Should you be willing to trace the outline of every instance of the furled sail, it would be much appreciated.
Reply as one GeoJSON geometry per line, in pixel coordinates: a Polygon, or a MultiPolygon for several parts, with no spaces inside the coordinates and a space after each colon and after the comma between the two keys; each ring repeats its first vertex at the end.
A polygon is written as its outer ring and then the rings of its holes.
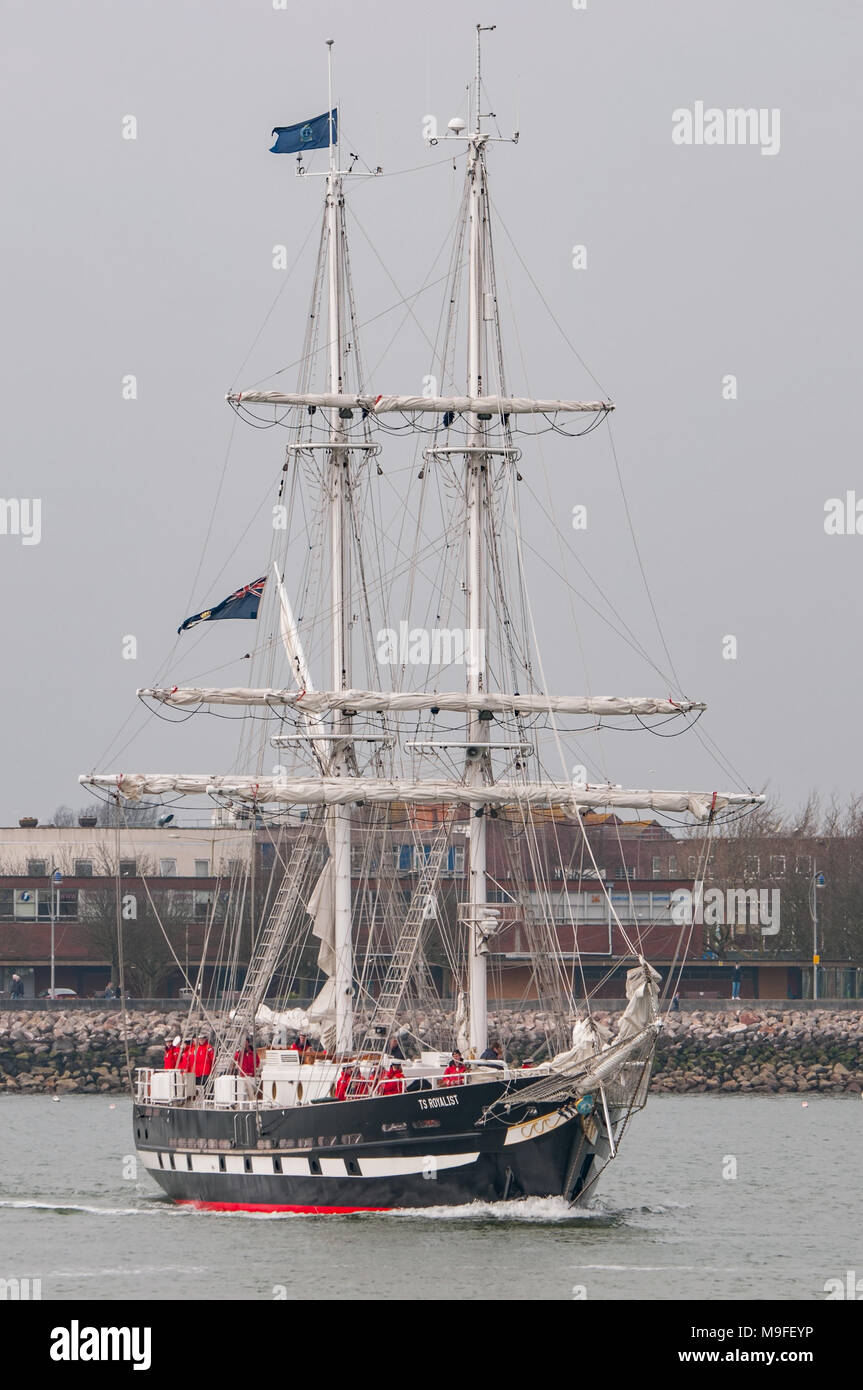
{"type": "Polygon", "coordinates": [[[535,399],[524,397],[478,396],[440,397],[420,396],[327,394],[323,393],[290,393],[251,390],[229,394],[226,399],[232,404],[258,404],[282,406],[311,406],[323,408],[359,410],[378,415],[395,412],[468,413],[488,413],[497,415],[606,412],[615,408],[611,402],[603,401],[588,402],[552,399],[535,399]]]}
{"type": "Polygon", "coordinates": [[[114,791],[135,802],[145,795],[188,794],[220,795],[261,804],[348,805],[359,802],[382,803],[401,801],[415,805],[454,803],[494,807],[515,804],[522,806],[562,806],[577,815],[579,809],[603,807],[690,813],[700,820],[706,820],[711,813],[732,805],[763,804],[764,797],[748,793],[725,793],[638,789],[630,790],[615,786],[507,781],[486,785],[441,780],[379,779],[350,777],[303,779],[151,773],[87,774],[78,778],[82,785],[114,791]]]}
{"type": "Polygon", "coordinates": [[[313,920],[312,934],[320,941],[317,962],[320,969],[329,977],[335,972],[336,962],[334,923],[333,872],[333,860],[331,855],[323,868],[308,903],[308,911],[313,920]]]}
{"type": "Polygon", "coordinates": [[[658,989],[662,978],[644,958],[640,958],[639,965],[627,971],[625,991],[628,1003],[620,1022],[616,1042],[621,1043],[634,1036],[640,1035],[656,1018],[658,1010],[658,989]]]}
{"type": "Polygon", "coordinates": [[[454,712],[482,710],[505,714],[559,713],[597,717],[635,715],[669,715],[704,711],[707,705],[683,699],[677,702],[669,697],[563,696],[531,693],[523,695],[489,692],[474,694],[463,692],[390,692],[353,689],[333,692],[324,691],[257,688],[168,688],[140,688],[137,695],[177,707],[201,704],[242,706],[247,707],[281,705],[318,715],[337,709],[363,713],[435,710],[454,712]]]}

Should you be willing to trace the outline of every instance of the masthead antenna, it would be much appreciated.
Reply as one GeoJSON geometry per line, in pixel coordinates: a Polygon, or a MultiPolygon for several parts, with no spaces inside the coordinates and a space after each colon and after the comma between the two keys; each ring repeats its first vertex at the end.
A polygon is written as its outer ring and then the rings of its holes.
{"type": "Polygon", "coordinates": [[[334,44],[334,40],[330,39],[326,41],[328,50],[328,119],[329,141],[329,162],[330,174],[334,173],[336,165],[335,158],[335,149],[333,139],[333,64],[332,51],[334,44]]]}
{"type": "Polygon", "coordinates": [[[481,113],[480,109],[481,99],[481,32],[491,32],[496,29],[497,25],[484,26],[476,24],[476,63],[475,86],[475,125],[476,133],[481,133],[481,113]]]}

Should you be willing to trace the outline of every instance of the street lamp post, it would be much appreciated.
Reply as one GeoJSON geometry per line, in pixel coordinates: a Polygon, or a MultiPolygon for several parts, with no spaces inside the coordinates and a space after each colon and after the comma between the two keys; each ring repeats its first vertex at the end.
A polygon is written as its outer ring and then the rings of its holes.
{"type": "Polygon", "coordinates": [[[51,876],[50,899],[51,935],[50,958],[50,984],[49,997],[54,1000],[55,994],[55,932],[56,918],[59,914],[59,898],[60,886],[63,881],[63,876],[60,870],[54,869],[51,876]],[[56,908],[55,905],[55,892],[56,894],[56,908]]]}
{"type": "Polygon", "coordinates": [[[811,911],[813,923],[813,1000],[818,1001],[818,967],[820,963],[820,956],[818,950],[818,936],[817,893],[818,889],[824,886],[825,881],[823,873],[819,873],[813,860],[813,870],[811,886],[811,911]]]}

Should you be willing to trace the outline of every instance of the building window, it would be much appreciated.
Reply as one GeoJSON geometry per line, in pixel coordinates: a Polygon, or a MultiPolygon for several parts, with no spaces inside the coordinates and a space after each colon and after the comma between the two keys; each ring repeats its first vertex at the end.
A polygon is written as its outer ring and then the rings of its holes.
{"type": "Polygon", "coordinates": [[[786,871],[786,855],[772,855],[770,858],[770,876],[773,878],[784,878],[786,871]]]}
{"type": "Polygon", "coordinates": [[[47,861],[43,859],[27,859],[27,872],[28,876],[37,877],[43,877],[47,876],[47,861]]]}
{"type": "Polygon", "coordinates": [[[655,855],[652,859],[652,874],[653,878],[661,878],[661,858],[655,855]]]}
{"type": "Polygon", "coordinates": [[[210,871],[210,863],[209,859],[195,859],[194,863],[195,877],[202,878],[209,877],[210,871]]]}
{"type": "Polygon", "coordinates": [[[669,854],[668,865],[668,874],[669,878],[676,877],[678,872],[677,867],[677,857],[669,854]]]}
{"type": "Polygon", "coordinates": [[[760,857],[756,855],[750,855],[745,857],[744,875],[745,879],[750,880],[758,877],[760,872],[760,857]]]}
{"type": "Polygon", "coordinates": [[[74,860],[74,875],[77,877],[93,877],[93,864],[92,860],[84,859],[74,860]]]}
{"type": "Polygon", "coordinates": [[[231,859],[227,861],[227,873],[231,878],[241,877],[244,873],[245,866],[243,861],[238,859],[231,859]]]}
{"type": "Polygon", "coordinates": [[[123,859],[121,858],[119,862],[119,872],[121,877],[135,877],[137,874],[137,863],[136,859],[123,859]]]}
{"type": "Polygon", "coordinates": [[[454,875],[463,875],[465,871],[465,846],[463,844],[451,846],[448,853],[448,867],[454,875]]]}
{"type": "MultiPolygon", "coordinates": [[[[55,914],[58,919],[78,919],[78,890],[61,888],[59,894],[55,893],[54,898],[55,914]]],[[[38,893],[38,918],[41,922],[50,920],[51,914],[51,901],[52,895],[50,891],[44,890],[38,893]]]]}
{"type": "Polygon", "coordinates": [[[196,891],[194,894],[194,919],[197,921],[206,921],[210,914],[212,903],[212,892],[196,891]]]}
{"type": "Polygon", "coordinates": [[[165,877],[173,877],[177,875],[177,868],[176,859],[172,858],[160,858],[159,863],[159,868],[160,876],[165,877]]]}
{"type": "Polygon", "coordinates": [[[690,878],[695,879],[698,872],[698,855],[688,855],[688,874],[690,878]]]}
{"type": "Polygon", "coordinates": [[[797,855],[795,859],[795,872],[799,874],[812,874],[812,855],[797,855]]]}

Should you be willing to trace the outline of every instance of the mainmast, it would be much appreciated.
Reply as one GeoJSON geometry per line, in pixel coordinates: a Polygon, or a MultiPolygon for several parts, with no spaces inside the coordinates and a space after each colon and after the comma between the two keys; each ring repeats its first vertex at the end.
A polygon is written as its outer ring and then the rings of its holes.
{"type": "MultiPolygon", "coordinates": [[[[347,634],[349,574],[348,529],[346,525],[348,456],[344,428],[337,407],[330,411],[329,459],[331,594],[332,627],[331,648],[332,689],[341,690],[350,686],[350,657],[347,634]]],[[[351,928],[351,832],[350,807],[337,805],[328,811],[328,841],[333,863],[333,940],[335,959],[336,1053],[347,1054],[353,1047],[353,958],[351,928]]],[[[342,183],[333,136],[332,69],[332,40],[328,40],[329,125],[329,167],[326,200],[328,266],[329,385],[331,394],[342,394],[344,367],[342,236],[343,198],[342,183]]],[[[334,739],[331,775],[343,775],[347,770],[344,742],[334,739]]],[[[333,712],[333,734],[344,734],[348,721],[341,710],[333,712]]]]}
{"type": "MultiPolygon", "coordinates": [[[[486,425],[475,413],[468,433],[469,451],[466,455],[467,534],[466,613],[471,658],[467,668],[467,691],[473,696],[487,688],[486,674],[483,534],[488,500],[488,454],[484,452],[486,425]]],[[[484,395],[484,323],[485,277],[483,259],[486,207],[485,137],[481,128],[481,26],[477,25],[474,109],[474,128],[468,138],[467,174],[469,191],[469,298],[467,337],[468,397],[484,395]]],[[[487,1048],[487,949],[484,935],[487,898],[487,820],[480,805],[471,821],[468,922],[469,936],[469,1045],[476,1058],[487,1048]]],[[[482,782],[490,768],[488,752],[472,755],[469,749],[466,767],[466,780],[472,787],[482,782]]],[[[469,723],[469,742],[474,748],[488,742],[488,722],[481,710],[472,710],[469,723]]]]}

